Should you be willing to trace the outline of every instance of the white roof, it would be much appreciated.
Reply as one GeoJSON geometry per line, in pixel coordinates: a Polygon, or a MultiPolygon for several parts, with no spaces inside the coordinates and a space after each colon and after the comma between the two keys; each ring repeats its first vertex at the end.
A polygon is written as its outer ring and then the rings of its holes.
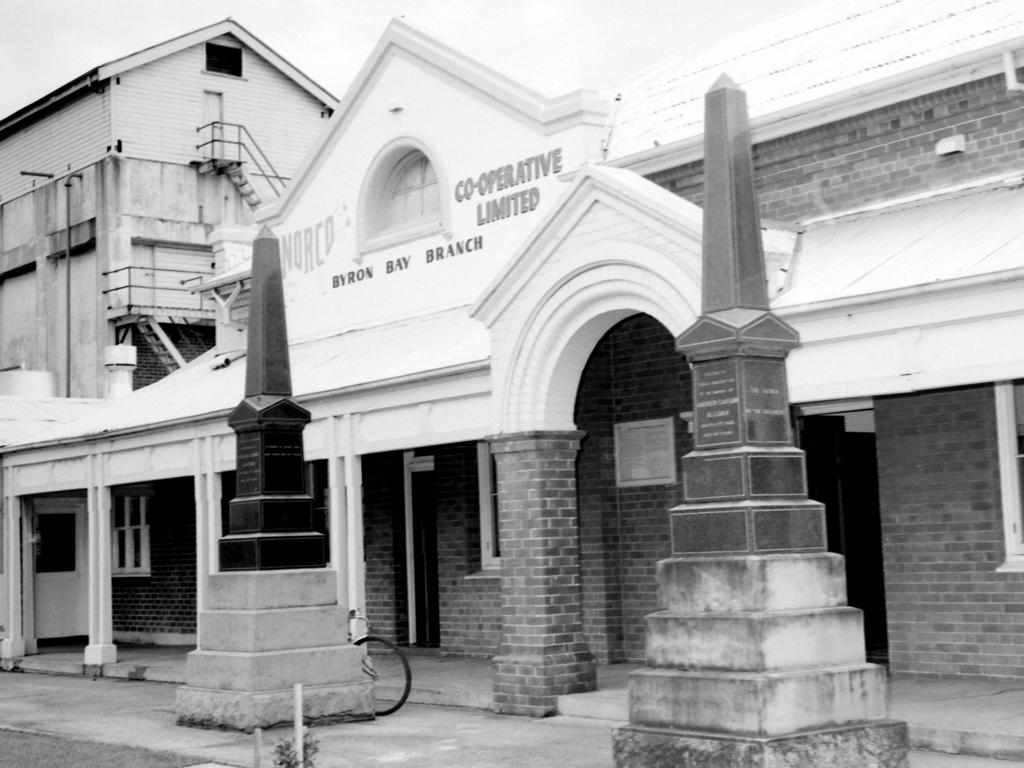
{"type": "Polygon", "coordinates": [[[789,269],[789,287],[771,303],[777,309],[922,287],[943,282],[982,277],[1024,269],[1024,187],[998,184],[952,192],[810,223],[800,237],[797,254],[789,269]]]}
{"type": "Polygon", "coordinates": [[[845,0],[841,2],[822,2],[756,27],[683,51],[653,67],[647,72],[607,91],[607,97],[618,100],[607,149],[610,161],[701,136],[705,93],[720,75],[726,74],[746,91],[752,125],[764,118],[842,95],[857,97],[877,88],[879,82],[913,74],[940,63],[945,66],[957,57],[991,47],[993,64],[998,65],[999,50],[1024,44],[1024,4],[1019,0],[845,0]]]}
{"type": "MultiPolygon", "coordinates": [[[[388,382],[477,363],[485,365],[488,358],[488,337],[483,325],[469,318],[464,308],[416,320],[349,332],[290,346],[290,361],[294,396],[298,400],[329,392],[388,382]]],[[[211,350],[172,374],[148,386],[117,399],[105,401],[82,416],[42,432],[38,431],[10,444],[10,448],[72,440],[226,415],[243,398],[245,382],[244,354],[221,354],[211,350]]]]}
{"type": "Polygon", "coordinates": [[[48,429],[59,423],[75,418],[103,405],[105,401],[89,399],[47,398],[15,396],[0,396],[0,446],[19,442],[48,429]]]}
{"type": "Polygon", "coordinates": [[[49,105],[73,91],[90,86],[97,80],[106,80],[132,69],[225,34],[231,35],[250,48],[324,105],[335,108],[338,101],[333,95],[277,53],[265,43],[232,18],[228,18],[213,24],[194,30],[102,64],[61,86],[32,103],[0,119],[0,126],[19,120],[49,105]]]}

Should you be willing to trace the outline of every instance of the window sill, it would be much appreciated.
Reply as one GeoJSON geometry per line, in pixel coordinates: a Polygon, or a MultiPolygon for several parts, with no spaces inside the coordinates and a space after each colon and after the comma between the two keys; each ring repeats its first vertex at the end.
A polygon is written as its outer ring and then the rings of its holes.
{"type": "Polygon", "coordinates": [[[137,572],[114,572],[110,575],[115,579],[147,579],[151,578],[151,571],[139,571],[137,572]]]}
{"type": "Polygon", "coordinates": [[[468,574],[463,578],[466,580],[498,579],[501,575],[499,567],[495,566],[496,567],[490,567],[468,574]]]}
{"type": "Polygon", "coordinates": [[[994,570],[998,573],[1024,573],[1024,555],[1011,555],[999,566],[994,570]]]}
{"type": "Polygon", "coordinates": [[[361,243],[360,250],[361,255],[366,255],[434,235],[446,235],[445,228],[441,221],[431,221],[401,230],[379,234],[367,239],[361,243]]]}
{"type": "Polygon", "coordinates": [[[249,79],[240,74],[236,75],[225,72],[219,72],[206,69],[202,69],[201,74],[232,79],[238,81],[246,81],[249,79]]]}

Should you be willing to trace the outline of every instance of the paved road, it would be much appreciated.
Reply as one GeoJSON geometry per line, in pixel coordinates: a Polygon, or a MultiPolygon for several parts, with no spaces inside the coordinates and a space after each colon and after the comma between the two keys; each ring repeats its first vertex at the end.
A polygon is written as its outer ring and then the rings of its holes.
{"type": "MultiPolygon", "coordinates": [[[[528,766],[535,768],[612,768],[610,734],[614,722],[564,716],[539,720],[495,715],[479,710],[409,704],[394,715],[371,722],[345,724],[313,729],[322,747],[316,764],[321,768],[342,768],[407,765],[464,768],[528,766]]],[[[174,725],[174,685],[58,676],[0,673],[0,726],[73,736],[103,742],[124,744],[179,752],[203,761],[251,767],[255,737],[234,732],[185,728],[174,725]]],[[[1024,763],[916,753],[912,757],[911,768],[1010,768],[1024,763]]],[[[274,742],[289,735],[286,729],[264,732],[262,765],[269,766],[274,742]]]]}

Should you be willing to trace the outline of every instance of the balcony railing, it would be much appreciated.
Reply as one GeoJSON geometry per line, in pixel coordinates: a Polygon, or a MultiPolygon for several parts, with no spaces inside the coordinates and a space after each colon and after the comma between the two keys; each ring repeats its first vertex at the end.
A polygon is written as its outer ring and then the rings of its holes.
{"type": "Polygon", "coordinates": [[[288,179],[279,174],[267,156],[244,125],[219,121],[213,121],[196,129],[203,141],[195,146],[200,150],[205,161],[220,162],[249,162],[255,170],[255,174],[262,177],[275,195],[280,195],[288,179]]]}
{"type": "Polygon", "coordinates": [[[204,271],[136,266],[127,266],[104,273],[109,287],[103,292],[107,300],[108,319],[131,315],[170,317],[184,317],[192,319],[212,319],[215,315],[215,302],[204,294],[192,292],[192,288],[201,280],[212,275],[212,270],[204,271]]]}

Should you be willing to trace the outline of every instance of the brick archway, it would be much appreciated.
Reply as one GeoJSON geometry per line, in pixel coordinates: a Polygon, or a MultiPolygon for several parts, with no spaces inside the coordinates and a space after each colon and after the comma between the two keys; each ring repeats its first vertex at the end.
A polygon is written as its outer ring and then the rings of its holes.
{"type": "Polygon", "coordinates": [[[596,686],[595,660],[583,633],[576,461],[582,434],[575,431],[574,404],[583,369],[600,339],[617,323],[639,313],[653,317],[675,337],[694,321],[698,282],[677,255],[636,242],[599,242],[563,255],[519,297],[523,301],[496,330],[498,336],[496,394],[500,407],[501,432],[491,440],[497,468],[502,565],[503,622],[501,650],[495,658],[495,707],[498,711],[537,716],[553,713],[558,695],[589,690],[596,686]]]}
{"type": "Polygon", "coordinates": [[[496,711],[538,716],[554,713],[559,695],[594,689],[596,685],[595,659],[583,632],[576,460],[583,434],[575,430],[574,405],[584,367],[601,338],[618,322],[637,314],[649,315],[675,337],[694,323],[700,302],[701,209],[630,173],[615,169],[587,168],[576,178],[561,204],[492,283],[470,312],[490,329],[493,412],[491,450],[495,457],[501,554],[502,629],[499,652],[494,658],[494,704],[496,711]]]}
{"type": "Polygon", "coordinates": [[[523,319],[508,353],[499,387],[501,433],[543,430],[574,430],[573,406],[582,370],[597,343],[612,326],[632,314],[643,313],[652,316],[676,336],[694,322],[699,301],[699,281],[675,255],[635,242],[604,242],[577,252],[558,279],[552,280],[523,319]]]}

